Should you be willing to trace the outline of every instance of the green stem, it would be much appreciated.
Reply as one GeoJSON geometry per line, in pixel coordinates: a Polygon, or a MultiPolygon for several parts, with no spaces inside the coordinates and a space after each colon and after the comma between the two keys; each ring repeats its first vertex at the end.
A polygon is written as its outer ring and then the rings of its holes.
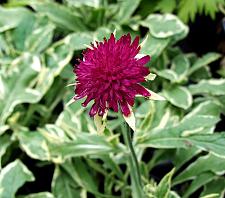
{"type": "Polygon", "coordinates": [[[122,129],[123,136],[125,143],[129,149],[130,152],[129,153],[128,160],[130,171],[131,178],[132,188],[133,197],[136,198],[140,198],[144,197],[143,194],[141,176],[140,172],[139,165],[135,151],[132,143],[131,134],[131,130],[129,126],[128,127],[126,123],[125,122],[125,126],[123,130],[122,129]]]}
{"type": "Polygon", "coordinates": [[[138,178],[140,186],[142,186],[141,176],[140,171],[139,164],[137,158],[132,142],[131,135],[131,130],[129,126],[127,132],[128,145],[131,152],[132,157],[134,162],[135,167],[137,171],[138,178]]]}

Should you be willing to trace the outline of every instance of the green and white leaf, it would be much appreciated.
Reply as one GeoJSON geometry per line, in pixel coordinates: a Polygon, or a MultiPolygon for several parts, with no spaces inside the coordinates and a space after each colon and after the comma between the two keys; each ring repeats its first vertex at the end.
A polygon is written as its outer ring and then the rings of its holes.
{"type": "Polygon", "coordinates": [[[176,73],[178,77],[178,78],[174,81],[178,83],[184,81],[182,80],[186,80],[188,72],[190,65],[190,63],[187,57],[186,56],[181,54],[181,55],[176,56],[173,60],[172,63],[171,70],[172,70],[176,73]]]}
{"type": "Polygon", "coordinates": [[[0,32],[4,32],[5,31],[16,27],[23,21],[27,19],[32,19],[34,16],[33,17],[32,12],[27,9],[22,7],[12,8],[5,8],[1,6],[0,7],[0,32]],[[15,16],[17,17],[14,17],[15,16]]]}
{"type": "Polygon", "coordinates": [[[119,10],[115,17],[115,18],[119,23],[123,23],[128,21],[138,6],[141,1],[142,0],[122,0],[124,1],[119,1],[119,2],[118,6],[119,10]]]}
{"type": "Polygon", "coordinates": [[[56,27],[52,24],[48,22],[44,18],[37,21],[31,34],[26,38],[25,43],[25,49],[29,51],[29,52],[38,53],[42,52],[45,49],[51,44],[53,36],[53,32],[55,28],[56,27]]]}
{"type": "Polygon", "coordinates": [[[202,67],[206,66],[207,65],[221,57],[221,55],[217,53],[211,53],[213,52],[209,53],[206,54],[202,57],[198,59],[197,60],[191,67],[188,72],[189,76],[190,75],[201,68],[202,67]]]}
{"type": "Polygon", "coordinates": [[[151,35],[157,38],[166,38],[178,35],[188,31],[188,30],[187,26],[182,23],[175,15],[169,14],[163,14],[165,15],[157,14],[151,14],[143,21],[141,21],[141,25],[145,26],[145,27],[149,28],[151,35]]]}
{"type": "Polygon", "coordinates": [[[140,51],[141,54],[150,54],[151,56],[151,63],[155,61],[160,55],[163,51],[168,45],[170,41],[171,40],[167,38],[163,38],[161,39],[153,37],[151,34],[148,34],[148,36],[146,40],[145,39],[145,44],[143,46],[140,51]]]}
{"type": "Polygon", "coordinates": [[[216,177],[213,173],[209,171],[210,172],[205,172],[201,174],[200,174],[192,180],[191,184],[190,185],[183,196],[185,198],[187,198],[191,196],[191,194],[192,194],[196,191],[203,186],[207,184],[211,181],[216,177]]]}
{"type": "Polygon", "coordinates": [[[171,185],[172,176],[173,176],[175,169],[172,169],[169,173],[165,175],[158,185],[157,188],[156,193],[156,197],[160,197],[169,198],[169,196],[171,185]]]}
{"type": "Polygon", "coordinates": [[[15,196],[15,194],[20,187],[24,185],[24,183],[29,181],[30,182],[35,180],[34,176],[20,160],[15,160],[15,161],[10,163],[5,167],[4,167],[0,173],[0,197],[14,198],[15,196]]]}
{"type": "Polygon", "coordinates": [[[85,5],[86,6],[94,7],[95,8],[99,8],[101,4],[101,0],[88,0],[82,1],[84,0],[75,0],[77,1],[71,0],[65,0],[65,1],[69,6],[80,7],[85,5]]]}
{"type": "Polygon", "coordinates": [[[81,198],[81,190],[79,187],[73,180],[69,175],[69,174],[62,169],[58,166],[56,166],[53,177],[52,184],[52,191],[54,196],[57,197],[64,197],[65,195],[69,198],[74,198],[74,194],[75,196],[76,194],[77,198],[81,198]]]}
{"type": "Polygon", "coordinates": [[[2,135],[4,136],[0,136],[0,146],[1,144],[0,151],[0,172],[2,167],[1,161],[3,161],[1,159],[4,154],[5,154],[7,149],[11,143],[9,135],[2,135]]]}
{"type": "Polygon", "coordinates": [[[220,177],[212,181],[205,185],[203,192],[202,191],[201,196],[207,196],[209,194],[218,194],[218,196],[216,197],[220,198],[224,197],[225,191],[225,179],[220,177]]]}
{"type": "Polygon", "coordinates": [[[172,85],[165,89],[163,93],[167,100],[172,104],[183,109],[187,109],[191,106],[193,101],[192,96],[188,89],[185,87],[176,85],[172,85]]]}
{"type": "Polygon", "coordinates": [[[24,150],[27,155],[34,159],[43,160],[43,161],[50,160],[50,153],[48,149],[48,146],[45,139],[44,138],[40,133],[32,131],[26,131],[20,130],[15,133],[17,137],[19,140],[21,148],[24,150]]]}
{"type": "Polygon", "coordinates": [[[49,192],[41,192],[39,193],[29,194],[29,195],[18,197],[21,198],[56,198],[53,196],[54,195],[49,192]]]}
{"type": "Polygon", "coordinates": [[[225,95],[225,79],[212,79],[208,80],[203,80],[198,83],[199,84],[190,85],[189,88],[190,92],[194,95],[199,94],[207,94],[217,96],[221,95],[225,95]]]}
{"type": "Polygon", "coordinates": [[[69,8],[58,3],[52,2],[42,2],[38,1],[32,2],[31,0],[31,2],[29,5],[36,11],[46,16],[59,27],[62,28],[64,28],[70,31],[78,32],[80,31],[84,31],[87,29],[83,23],[81,17],[73,12],[69,8]]]}
{"type": "Polygon", "coordinates": [[[165,70],[161,70],[157,71],[157,75],[159,75],[161,77],[171,81],[172,82],[176,82],[178,78],[178,77],[177,73],[170,69],[163,69],[165,70]]]}
{"type": "Polygon", "coordinates": [[[41,93],[34,89],[32,89],[31,84],[36,81],[35,80],[38,74],[38,73],[41,69],[41,64],[39,58],[28,53],[25,53],[23,56],[19,57],[12,62],[11,67],[13,68],[9,74],[8,75],[4,75],[0,73],[3,87],[2,85],[1,91],[3,94],[0,99],[0,125],[3,125],[8,117],[13,111],[16,105],[23,103],[34,103],[41,99],[41,93]]]}
{"type": "MultiPolygon", "coordinates": [[[[174,179],[174,184],[178,184],[180,183],[191,179],[191,180],[195,179],[200,175],[204,173],[214,173],[213,176],[216,175],[223,175],[225,171],[225,165],[224,158],[221,158],[211,154],[204,156],[199,158],[184,170],[177,176],[174,179]]],[[[203,180],[206,180],[206,178],[204,177],[205,179],[203,180]]],[[[210,179],[209,175],[208,176],[210,179]]]]}

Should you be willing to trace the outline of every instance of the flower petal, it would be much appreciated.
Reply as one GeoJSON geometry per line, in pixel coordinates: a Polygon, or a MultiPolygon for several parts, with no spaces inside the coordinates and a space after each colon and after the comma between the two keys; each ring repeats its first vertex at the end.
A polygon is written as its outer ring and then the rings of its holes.
{"type": "Polygon", "coordinates": [[[95,102],[92,106],[90,110],[89,115],[92,117],[97,114],[98,110],[99,107],[97,102],[95,102]]]}
{"type": "Polygon", "coordinates": [[[111,34],[109,39],[104,38],[102,42],[93,41],[90,47],[89,45],[87,50],[83,51],[83,59],[80,60],[74,68],[74,72],[76,77],[76,86],[74,99],[80,99],[86,97],[86,99],[81,105],[86,106],[92,100],[95,100],[89,112],[90,116],[94,116],[97,114],[102,117],[110,107],[113,111],[118,112],[119,107],[125,117],[129,116],[131,112],[129,107],[134,105],[135,95],[140,94],[145,97],[149,97],[150,94],[140,83],[144,82],[149,73],[149,68],[145,67],[145,64],[149,62],[150,56],[146,55],[142,56],[136,55],[139,53],[141,46],[139,46],[139,39],[138,35],[131,43],[131,35],[128,33],[127,35],[123,35],[119,40],[116,40],[115,35],[111,34]]]}
{"type": "Polygon", "coordinates": [[[134,89],[135,89],[137,94],[139,94],[145,97],[149,97],[151,94],[147,89],[142,86],[138,84],[136,84],[135,86],[134,84],[134,89]]]}
{"type": "Polygon", "coordinates": [[[137,62],[138,64],[143,65],[147,64],[150,60],[150,56],[148,55],[145,56],[137,60],[137,62]]]}
{"type": "Polygon", "coordinates": [[[139,36],[136,36],[134,40],[131,45],[131,48],[136,49],[138,47],[140,38],[139,36]]]}
{"type": "Polygon", "coordinates": [[[130,112],[129,106],[128,106],[127,102],[123,101],[121,103],[120,101],[121,110],[123,115],[128,116],[129,116],[130,112]]]}

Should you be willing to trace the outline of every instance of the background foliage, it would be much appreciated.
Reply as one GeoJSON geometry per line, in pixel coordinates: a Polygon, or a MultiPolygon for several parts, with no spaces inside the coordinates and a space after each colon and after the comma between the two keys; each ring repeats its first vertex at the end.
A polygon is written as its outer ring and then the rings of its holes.
{"type": "Polygon", "coordinates": [[[113,197],[136,197],[139,188],[131,181],[131,177],[136,175],[130,159],[130,155],[121,135],[124,121],[121,115],[110,112],[107,124],[107,128],[101,136],[97,134],[93,121],[88,115],[85,109],[81,108],[81,102],[77,102],[67,108],[65,105],[73,95],[73,87],[66,87],[69,83],[74,83],[75,76],[72,72],[76,59],[80,57],[85,45],[95,40],[101,40],[116,29],[118,38],[125,33],[130,32],[132,36],[139,35],[146,40],[141,53],[150,54],[152,59],[149,65],[151,72],[158,74],[157,79],[145,85],[151,89],[162,94],[168,100],[163,102],[156,102],[137,99],[135,107],[135,113],[137,121],[137,132],[133,134],[133,141],[140,165],[143,184],[146,197],[168,198],[189,197],[223,197],[225,190],[225,132],[217,131],[222,116],[225,112],[225,80],[222,76],[225,72],[224,67],[220,68],[219,74],[209,66],[212,62],[221,60],[221,55],[212,51],[200,57],[195,53],[184,53],[177,44],[181,40],[187,36],[189,29],[185,22],[189,19],[194,20],[196,12],[203,12],[215,18],[215,14],[224,4],[224,0],[194,1],[180,1],[178,8],[175,1],[162,0],[158,1],[134,0],[113,1],[93,0],[65,0],[60,3],[48,0],[11,0],[0,6],[0,194],[1,198],[36,198],[113,197]],[[171,14],[177,8],[178,16],[171,14]],[[155,11],[163,12],[155,15],[155,11]]]}

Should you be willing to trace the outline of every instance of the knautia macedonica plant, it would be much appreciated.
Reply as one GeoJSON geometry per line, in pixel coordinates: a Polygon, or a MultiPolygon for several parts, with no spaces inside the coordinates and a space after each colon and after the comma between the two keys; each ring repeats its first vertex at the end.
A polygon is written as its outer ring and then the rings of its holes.
{"type": "Polygon", "coordinates": [[[75,65],[74,72],[76,75],[76,81],[74,101],[86,97],[86,99],[82,104],[85,108],[89,102],[93,100],[94,102],[89,112],[89,115],[96,118],[106,116],[109,109],[111,109],[115,112],[121,111],[125,119],[132,129],[135,130],[135,121],[132,109],[134,105],[136,95],[137,96],[142,96],[146,98],[163,100],[164,98],[147,89],[140,84],[148,79],[149,79],[150,71],[145,65],[150,61],[150,56],[148,55],[139,54],[141,47],[139,44],[139,36],[137,36],[132,43],[131,36],[129,33],[123,36],[117,41],[113,32],[109,39],[104,38],[104,42],[95,42],[83,52],[83,60],[79,60],[79,64],[75,65]]]}
{"type": "Polygon", "coordinates": [[[73,102],[82,98],[86,98],[82,104],[85,108],[89,102],[93,100],[94,102],[89,112],[90,117],[94,117],[94,121],[97,128],[98,133],[102,133],[104,130],[106,125],[105,118],[106,120],[108,110],[111,109],[115,112],[121,111],[126,122],[125,127],[122,131],[123,137],[126,144],[129,149],[129,157],[131,181],[132,185],[136,189],[134,195],[135,197],[140,198],[144,197],[144,194],[139,166],[135,151],[133,147],[130,128],[135,132],[135,117],[132,108],[134,104],[136,96],[142,96],[146,98],[153,99],[164,100],[164,98],[149,90],[142,86],[140,83],[144,82],[149,79],[153,80],[155,76],[150,73],[149,69],[145,66],[150,60],[150,56],[148,55],[139,54],[141,47],[144,44],[139,45],[139,37],[137,36],[132,43],[130,33],[124,35],[117,41],[113,32],[108,40],[105,38],[103,42],[93,42],[83,53],[83,60],[79,60],[79,64],[75,65],[74,72],[76,74],[75,95],[72,100],[73,102]]]}

